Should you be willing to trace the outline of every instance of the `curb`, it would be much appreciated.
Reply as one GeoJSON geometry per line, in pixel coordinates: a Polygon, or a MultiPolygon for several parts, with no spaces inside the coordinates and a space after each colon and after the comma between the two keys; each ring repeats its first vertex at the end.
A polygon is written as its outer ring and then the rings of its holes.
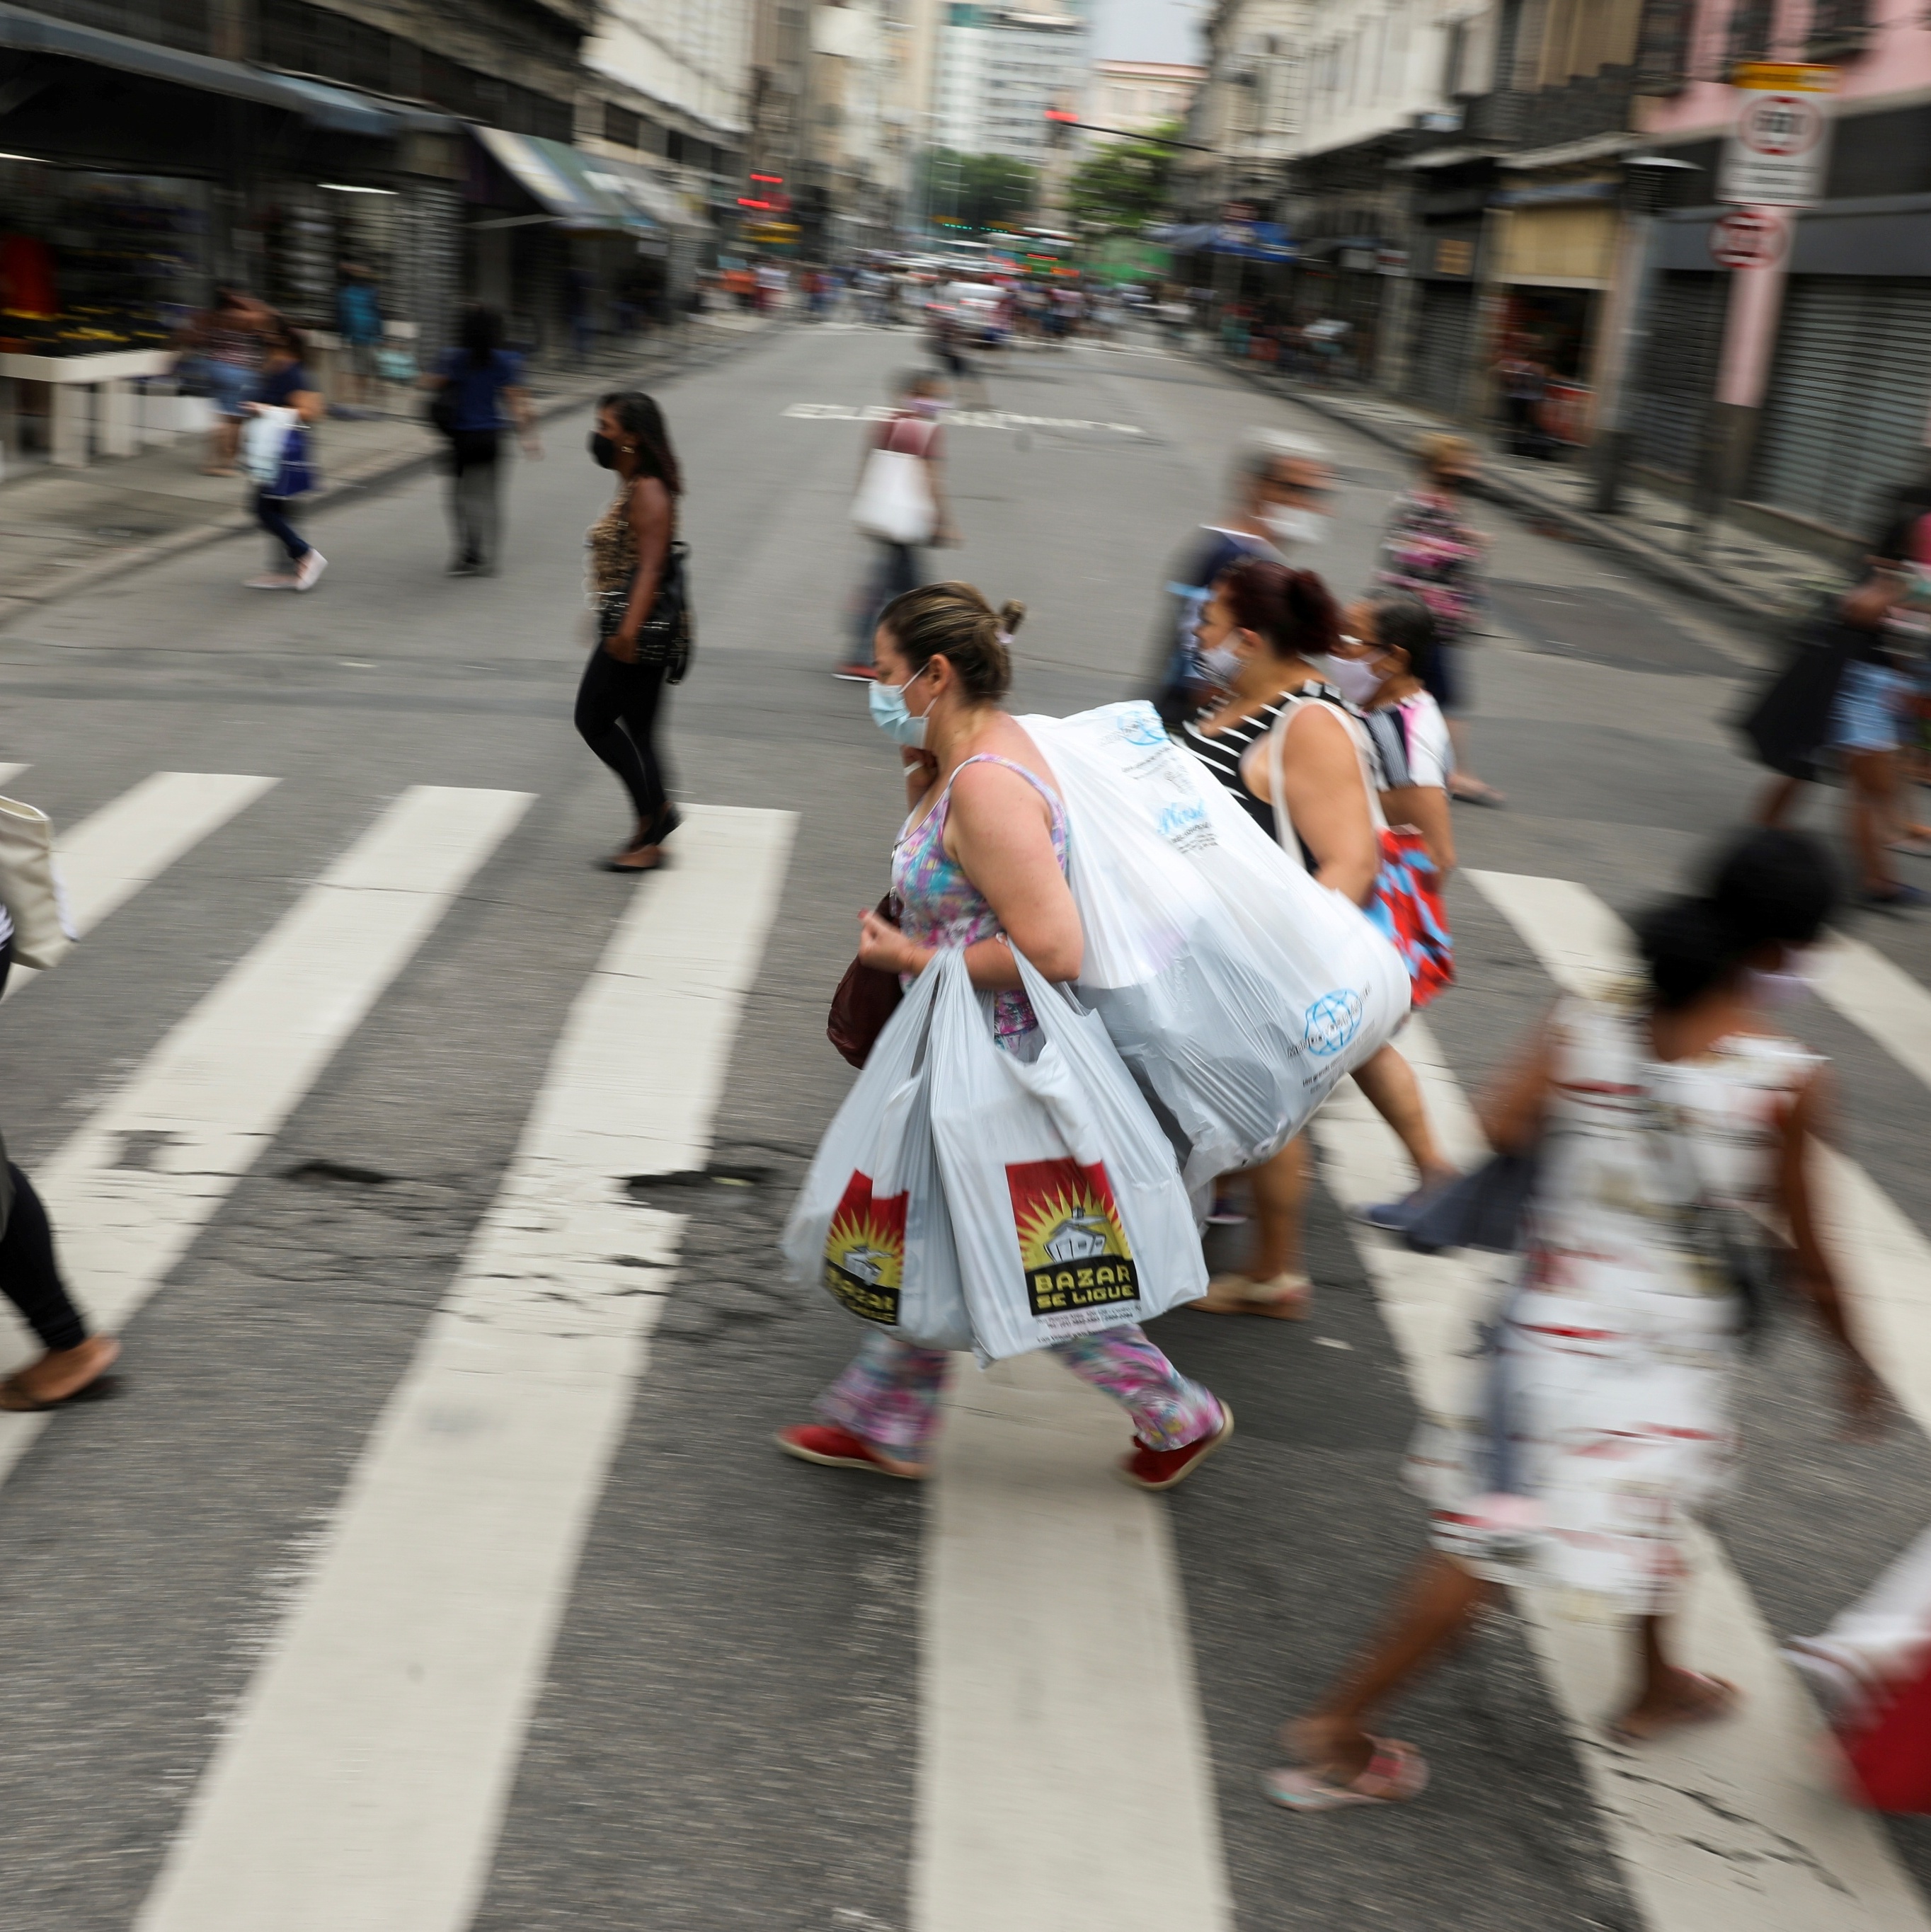
{"type": "MultiPolygon", "coordinates": [[[[66,572],[41,592],[0,592],[0,633],[25,615],[114,578],[256,529],[254,518],[245,512],[234,511],[175,532],[149,544],[112,554],[66,572]]],[[[363,470],[338,475],[308,500],[307,512],[322,511],[409,480],[439,463],[442,452],[432,446],[377,460],[363,470]]],[[[773,333],[769,329],[743,332],[737,338],[692,346],[640,368],[638,375],[660,377],[708,367],[773,333]]],[[[579,410],[618,378],[613,375],[591,386],[551,398],[532,411],[538,422],[545,423],[579,410]]]]}
{"type": "MultiPolygon", "coordinates": [[[[1628,532],[1593,513],[1585,512],[1485,468],[1477,493],[1518,515],[1532,517],[1557,524],[1569,533],[1620,556],[1647,576],[1719,608],[1726,616],[1766,638],[1780,638],[1787,631],[1790,614],[1773,599],[1769,602],[1709,566],[1699,566],[1628,532]]],[[[1327,397],[1294,390],[1211,356],[1200,358],[1268,394],[1308,409],[1405,455],[1412,454],[1415,437],[1390,425],[1363,420],[1327,397]]]]}

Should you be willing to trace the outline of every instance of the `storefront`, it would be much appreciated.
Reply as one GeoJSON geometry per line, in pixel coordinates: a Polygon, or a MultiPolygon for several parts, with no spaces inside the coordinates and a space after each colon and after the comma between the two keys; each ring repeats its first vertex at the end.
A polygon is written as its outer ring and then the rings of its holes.
{"type": "Polygon", "coordinates": [[[1446,417],[1460,419],[1469,406],[1476,337],[1476,270],[1481,242],[1479,224],[1426,229],[1420,236],[1416,272],[1419,286],[1413,349],[1407,363],[1407,395],[1416,402],[1446,417]]]}
{"type": "Polygon", "coordinates": [[[1653,287],[1646,344],[1630,405],[1635,460],[1672,482],[1686,486],[1701,472],[1721,358],[1730,290],[1731,275],[1713,268],[1664,267],[1653,287]]]}
{"type": "Polygon", "coordinates": [[[359,203],[410,204],[419,184],[410,171],[454,124],[441,116],[311,82],[0,8],[0,53],[29,61],[35,83],[8,115],[0,189],[0,436],[8,455],[45,454],[68,464],[122,452],[179,427],[169,378],[176,331],[224,280],[252,289],[305,326],[331,327],[341,263],[363,259],[378,275],[395,270],[387,308],[408,315],[426,284],[424,247],[394,248],[395,214],[377,229],[359,203]]]}
{"type": "Polygon", "coordinates": [[[1866,538],[1883,520],[1891,492],[1926,470],[1927,426],[1931,424],[1931,195],[1824,205],[1797,224],[1781,321],[1749,490],[1751,500],[1843,536],[1866,538]]]}
{"type": "Polygon", "coordinates": [[[1542,364],[1549,379],[1543,426],[1559,442],[1575,445],[1589,440],[1599,320],[1615,272],[1620,227],[1617,183],[1583,182],[1545,184],[1505,190],[1496,197],[1495,278],[1501,296],[1498,347],[1518,352],[1542,364]]]}
{"type": "Polygon", "coordinates": [[[566,143],[486,128],[476,128],[465,198],[467,254],[464,284],[470,295],[503,313],[509,338],[522,351],[536,355],[582,354],[596,336],[622,333],[634,316],[659,310],[668,297],[665,276],[670,237],[663,224],[646,212],[638,190],[615,163],[587,155],[566,143]]]}

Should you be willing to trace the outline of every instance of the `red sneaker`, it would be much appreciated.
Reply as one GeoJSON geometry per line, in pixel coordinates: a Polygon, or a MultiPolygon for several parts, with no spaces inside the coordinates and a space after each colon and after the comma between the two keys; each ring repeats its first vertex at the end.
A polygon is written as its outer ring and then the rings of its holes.
{"type": "Polygon", "coordinates": [[[890,1462],[853,1433],[836,1426],[816,1424],[794,1426],[777,1432],[773,1439],[782,1452],[802,1460],[826,1466],[869,1469],[904,1480],[921,1480],[926,1472],[920,1465],[890,1462]]]}
{"type": "Polygon", "coordinates": [[[1130,1454],[1120,1460],[1118,1466],[1127,1480],[1149,1490],[1164,1490],[1177,1485],[1206,1456],[1224,1444],[1233,1435],[1234,1423],[1230,1406],[1224,1401],[1221,1404],[1222,1421],[1217,1432],[1175,1450],[1155,1450],[1137,1442],[1130,1454]]]}

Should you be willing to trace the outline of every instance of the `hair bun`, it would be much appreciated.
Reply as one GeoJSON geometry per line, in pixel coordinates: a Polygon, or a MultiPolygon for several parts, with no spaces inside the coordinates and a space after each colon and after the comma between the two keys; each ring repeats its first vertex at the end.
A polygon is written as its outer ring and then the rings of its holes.
{"type": "Polygon", "coordinates": [[[1018,631],[1025,620],[1026,608],[1023,603],[1016,600],[1008,600],[999,607],[997,614],[999,630],[1009,639],[1018,631]]]}

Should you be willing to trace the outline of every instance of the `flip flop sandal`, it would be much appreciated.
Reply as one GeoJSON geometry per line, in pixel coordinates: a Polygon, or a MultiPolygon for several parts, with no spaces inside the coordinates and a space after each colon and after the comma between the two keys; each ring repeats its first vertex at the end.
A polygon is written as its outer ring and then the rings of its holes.
{"type": "Polygon", "coordinates": [[[104,1372],[69,1395],[50,1401],[32,1397],[20,1388],[17,1378],[10,1377],[0,1382],[0,1413],[44,1413],[74,1406],[110,1399],[121,1393],[122,1378],[112,1372],[104,1372]]]}
{"type": "Polygon", "coordinates": [[[1263,1794],[1274,1804],[1290,1811],[1311,1814],[1356,1807],[1407,1802],[1419,1796],[1428,1784],[1429,1772],[1425,1761],[1412,1746],[1395,1740],[1371,1738],[1374,1753],[1365,1768],[1352,1780],[1338,1780],[1318,1768],[1301,1767],[1281,1768],[1264,1774],[1260,1781],[1263,1794]]]}
{"type": "Polygon", "coordinates": [[[1626,1748],[1635,1748],[1659,1742],[1681,1729],[1722,1720],[1734,1714],[1740,1700],[1740,1694],[1734,1684],[1701,1672],[1685,1673],[1714,1694],[1707,1703],[1684,1712],[1662,1722],[1654,1730],[1631,1730],[1620,1718],[1605,1724],[1603,1733],[1612,1742],[1626,1748]]]}

